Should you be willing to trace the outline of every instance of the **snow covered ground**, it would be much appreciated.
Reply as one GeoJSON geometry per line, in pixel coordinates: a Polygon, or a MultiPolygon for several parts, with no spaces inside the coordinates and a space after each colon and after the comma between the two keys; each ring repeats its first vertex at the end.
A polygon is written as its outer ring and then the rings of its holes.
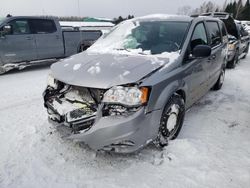
{"type": "Polygon", "coordinates": [[[143,187],[194,188],[198,187],[217,188],[250,188],[250,55],[246,60],[242,60],[235,70],[227,70],[226,80],[221,92],[210,92],[204,97],[187,113],[183,128],[177,140],[173,141],[162,151],[157,150],[153,146],[149,146],[137,154],[127,155],[120,155],[97,153],[79,144],[63,140],[60,136],[47,121],[47,114],[43,107],[42,94],[46,84],[46,78],[49,71],[48,67],[31,68],[20,72],[14,72],[0,77],[0,187],[23,188],[45,188],[104,187],[143,187]]]}

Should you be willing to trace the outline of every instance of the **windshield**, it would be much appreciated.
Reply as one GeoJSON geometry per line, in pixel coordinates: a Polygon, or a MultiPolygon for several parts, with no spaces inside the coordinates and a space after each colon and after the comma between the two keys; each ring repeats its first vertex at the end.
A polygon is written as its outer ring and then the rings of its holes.
{"type": "Polygon", "coordinates": [[[117,26],[108,34],[99,39],[93,46],[89,48],[88,52],[111,53],[115,51],[124,51],[136,53],[145,55],[152,54],[152,55],[165,53],[176,52],[180,50],[185,37],[185,35],[189,25],[189,22],[157,21],[133,21],[129,20],[122,23],[117,26]]]}

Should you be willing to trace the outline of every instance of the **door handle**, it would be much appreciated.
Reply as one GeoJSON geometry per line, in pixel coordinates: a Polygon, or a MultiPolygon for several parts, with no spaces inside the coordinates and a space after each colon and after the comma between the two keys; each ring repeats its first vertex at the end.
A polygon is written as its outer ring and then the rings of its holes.
{"type": "Polygon", "coordinates": [[[32,37],[28,36],[27,38],[26,36],[26,40],[32,40],[32,37]]]}
{"type": "Polygon", "coordinates": [[[59,39],[60,38],[59,35],[56,35],[56,39],[59,39]]]}

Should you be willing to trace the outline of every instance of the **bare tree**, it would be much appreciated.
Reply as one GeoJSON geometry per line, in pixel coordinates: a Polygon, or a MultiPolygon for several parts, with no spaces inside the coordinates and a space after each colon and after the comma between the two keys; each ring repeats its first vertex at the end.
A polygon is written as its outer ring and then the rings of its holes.
{"type": "Polygon", "coordinates": [[[193,14],[198,14],[210,12],[214,12],[220,10],[220,7],[211,1],[207,1],[209,2],[204,2],[200,7],[195,9],[193,12],[193,14]]]}
{"type": "Polygon", "coordinates": [[[182,15],[191,15],[193,10],[192,9],[190,6],[186,5],[181,7],[178,9],[178,10],[177,14],[182,15]]]}
{"type": "Polygon", "coordinates": [[[239,0],[237,4],[236,16],[235,16],[237,19],[242,12],[243,10],[243,5],[242,0],[239,0]]]}

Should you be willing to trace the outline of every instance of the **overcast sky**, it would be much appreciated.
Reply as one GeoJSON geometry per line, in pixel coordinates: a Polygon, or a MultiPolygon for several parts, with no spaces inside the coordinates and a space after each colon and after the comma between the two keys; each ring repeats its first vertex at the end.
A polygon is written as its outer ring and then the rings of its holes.
{"type": "MultiPolygon", "coordinates": [[[[103,17],[113,18],[120,15],[125,16],[132,14],[136,16],[140,16],[153,13],[164,13],[173,14],[177,12],[178,8],[183,6],[188,5],[195,8],[200,6],[206,0],[0,0],[0,16],[6,16],[7,14],[18,15],[43,15],[66,16],[80,16],[103,17]],[[78,7],[78,1],[80,5],[78,9],[78,7]]],[[[222,5],[225,0],[214,0],[217,4],[222,5]]]]}

